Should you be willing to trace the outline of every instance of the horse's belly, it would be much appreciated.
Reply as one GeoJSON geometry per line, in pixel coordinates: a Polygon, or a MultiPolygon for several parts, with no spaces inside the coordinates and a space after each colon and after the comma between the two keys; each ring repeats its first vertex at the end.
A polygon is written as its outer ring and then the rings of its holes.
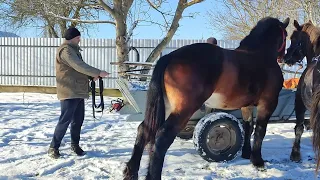
{"type": "Polygon", "coordinates": [[[224,96],[224,95],[217,93],[213,93],[205,102],[204,104],[208,107],[212,108],[223,109],[233,109],[232,107],[228,107],[228,106],[225,101],[227,99],[224,96]]]}
{"type": "Polygon", "coordinates": [[[204,104],[208,107],[212,108],[229,110],[240,109],[238,108],[244,107],[252,103],[253,101],[253,99],[248,97],[244,95],[240,95],[238,96],[230,99],[230,98],[226,98],[226,96],[224,94],[220,93],[213,93],[205,102],[204,104]]]}

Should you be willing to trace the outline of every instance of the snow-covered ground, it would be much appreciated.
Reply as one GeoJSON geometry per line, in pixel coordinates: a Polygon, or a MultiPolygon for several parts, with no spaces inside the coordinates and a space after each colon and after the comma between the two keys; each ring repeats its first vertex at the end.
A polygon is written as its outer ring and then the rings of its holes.
{"type": "MultiPolygon", "coordinates": [[[[140,122],[125,122],[125,116],[112,113],[97,114],[97,119],[92,118],[91,100],[86,101],[86,116],[81,135],[81,145],[88,153],[83,157],[74,156],[69,149],[70,141],[70,135],[68,130],[60,150],[63,156],[61,159],[55,160],[48,158],[46,153],[59,115],[60,107],[55,95],[31,93],[0,93],[0,179],[117,179],[122,179],[122,172],[125,163],[130,158],[136,135],[136,128],[140,122]]],[[[303,162],[299,163],[294,163],[289,160],[294,134],[294,124],[269,124],[262,150],[263,159],[268,160],[266,164],[267,171],[259,172],[251,165],[249,161],[238,157],[233,161],[225,163],[209,163],[202,159],[195,150],[192,140],[183,140],[177,137],[168,151],[166,156],[162,175],[162,179],[178,180],[213,179],[235,179],[239,180],[254,179],[299,179],[304,180],[317,178],[314,173],[315,163],[310,138],[311,132],[305,132],[302,138],[301,147],[303,162]]],[[[146,173],[147,161],[147,152],[143,156],[139,175],[141,180],[146,173]]],[[[106,107],[110,104],[111,98],[105,97],[106,107]]]]}

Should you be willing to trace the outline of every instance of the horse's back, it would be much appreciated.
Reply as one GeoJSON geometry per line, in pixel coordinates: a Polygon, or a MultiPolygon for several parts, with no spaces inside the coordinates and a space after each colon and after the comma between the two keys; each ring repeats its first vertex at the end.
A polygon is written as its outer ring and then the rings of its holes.
{"type": "Polygon", "coordinates": [[[189,92],[187,94],[193,93],[206,94],[207,97],[206,104],[213,108],[219,108],[234,109],[249,105],[255,102],[266,86],[274,87],[279,85],[280,89],[282,85],[281,78],[282,76],[281,71],[275,60],[274,64],[264,64],[265,59],[259,59],[260,56],[251,52],[232,50],[225,49],[208,43],[196,43],[182,47],[168,54],[169,55],[165,58],[170,61],[166,70],[166,74],[165,76],[168,88],[175,89],[174,91],[182,91],[189,92]]]}

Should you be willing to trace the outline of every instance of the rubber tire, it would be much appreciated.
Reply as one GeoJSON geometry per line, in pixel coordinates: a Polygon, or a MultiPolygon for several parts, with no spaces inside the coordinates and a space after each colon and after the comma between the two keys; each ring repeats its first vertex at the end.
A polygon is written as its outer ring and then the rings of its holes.
{"type": "Polygon", "coordinates": [[[176,136],[182,139],[188,140],[192,138],[193,136],[194,129],[199,120],[189,120],[189,121],[184,129],[180,131],[180,133],[176,136]]]}
{"type": "Polygon", "coordinates": [[[209,117],[204,117],[204,118],[200,120],[195,129],[199,132],[197,134],[195,131],[193,138],[194,144],[197,151],[201,157],[207,161],[212,162],[230,161],[237,157],[241,152],[244,141],[244,133],[242,128],[242,124],[237,120],[236,122],[234,115],[232,119],[230,118],[231,114],[225,115],[222,114],[227,114],[228,113],[220,113],[222,116],[218,119],[208,120],[204,123],[205,124],[199,123],[204,121],[204,120],[209,117]],[[218,153],[213,153],[213,152],[209,150],[208,144],[206,142],[206,136],[207,138],[209,132],[212,127],[218,126],[219,125],[229,126],[235,133],[235,143],[232,147],[222,154],[217,152],[218,153]]]}

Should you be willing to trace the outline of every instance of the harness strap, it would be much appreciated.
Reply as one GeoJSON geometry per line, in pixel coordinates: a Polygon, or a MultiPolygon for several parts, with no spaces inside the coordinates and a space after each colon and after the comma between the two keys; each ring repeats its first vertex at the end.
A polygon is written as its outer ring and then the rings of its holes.
{"type": "Polygon", "coordinates": [[[99,79],[99,86],[100,104],[98,106],[96,105],[95,98],[96,91],[95,90],[96,84],[94,80],[92,79],[94,78],[90,78],[91,82],[90,83],[92,98],[92,102],[93,116],[95,119],[95,112],[103,112],[104,108],[103,90],[104,89],[103,82],[102,78],[100,76],[99,79]],[[94,109],[99,108],[101,109],[97,111],[94,109]]]}
{"type": "Polygon", "coordinates": [[[320,57],[320,55],[317,56],[312,58],[312,61],[318,61],[320,57]]]}
{"type": "Polygon", "coordinates": [[[284,49],[282,48],[285,48],[286,43],[285,34],[283,29],[281,26],[282,34],[282,39],[283,41],[281,46],[278,50],[278,52],[280,52],[284,49]]]}

